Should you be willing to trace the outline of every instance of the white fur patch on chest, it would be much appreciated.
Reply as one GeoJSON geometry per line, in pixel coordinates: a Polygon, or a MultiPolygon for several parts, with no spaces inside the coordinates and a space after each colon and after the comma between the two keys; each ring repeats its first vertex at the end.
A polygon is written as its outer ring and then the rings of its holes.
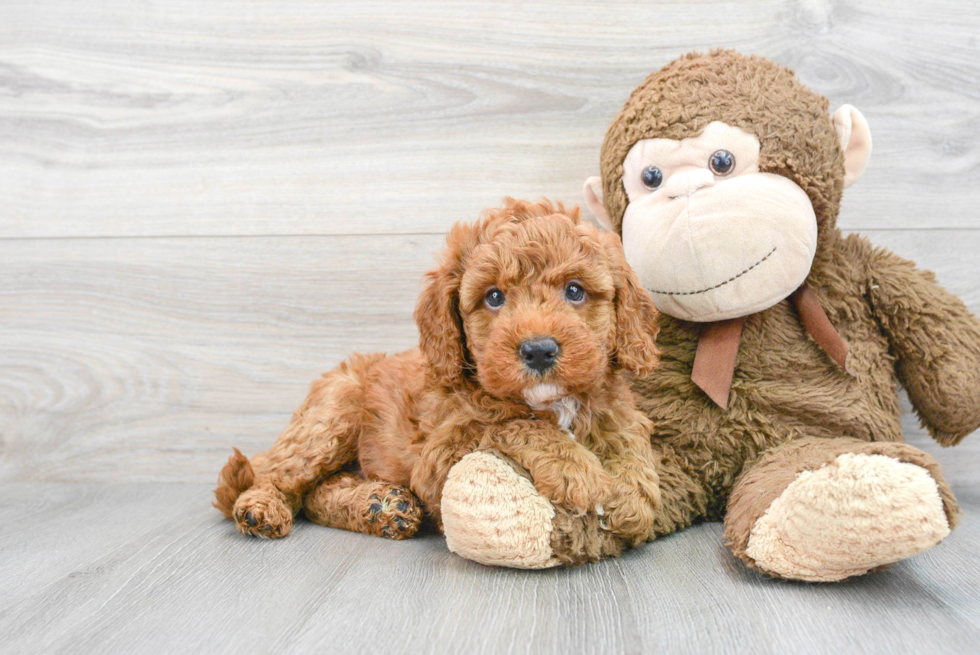
{"type": "Polygon", "coordinates": [[[564,395],[564,390],[556,385],[541,383],[524,391],[524,399],[530,407],[537,411],[551,411],[555,416],[560,427],[574,440],[575,436],[571,431],[571,426],[580,408],[580,403],[578,399],[572,396],[564,395]]]}

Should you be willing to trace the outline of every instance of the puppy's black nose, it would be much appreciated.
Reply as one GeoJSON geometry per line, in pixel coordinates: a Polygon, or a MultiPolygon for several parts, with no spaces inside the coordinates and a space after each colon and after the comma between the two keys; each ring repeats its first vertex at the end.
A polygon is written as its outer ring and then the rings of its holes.
{"type": "Polygon", "coordinates": [[[558,343],[553,339],[549,337],[538,337],[526,340],[519,346],[519,353],[525,364],[529,368],[539,373],[542,373],[552,368],[555,363],[560,350],[558,343]]]}

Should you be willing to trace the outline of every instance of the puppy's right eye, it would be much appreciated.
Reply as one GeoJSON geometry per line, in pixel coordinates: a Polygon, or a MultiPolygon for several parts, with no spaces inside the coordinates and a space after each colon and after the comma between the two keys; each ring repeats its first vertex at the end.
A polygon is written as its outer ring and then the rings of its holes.
{"type": "Polygon", "coordinates": [[[503,292],[497,288],[493,288],[488,291],[485,296],[484,301],[487,307],[494,310],[499,308],[504,305],[505,300],[505,296],[503,292]]]}

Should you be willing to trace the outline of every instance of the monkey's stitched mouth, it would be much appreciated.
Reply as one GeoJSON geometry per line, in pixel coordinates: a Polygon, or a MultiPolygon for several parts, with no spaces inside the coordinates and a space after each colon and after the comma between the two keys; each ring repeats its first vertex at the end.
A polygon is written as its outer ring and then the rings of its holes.
{"type": "Polygon", "coordinates": [[[741,272],[718,284],[700,290],[683,292],[677,292],[663,291],[646,288],[650,293],[662,295],[675,296],[684,296],[702,294],[719,288],[741,277],[761,264],[777,251],[777,247],[774,246],[771,251],[755,263],[741,272]]]}

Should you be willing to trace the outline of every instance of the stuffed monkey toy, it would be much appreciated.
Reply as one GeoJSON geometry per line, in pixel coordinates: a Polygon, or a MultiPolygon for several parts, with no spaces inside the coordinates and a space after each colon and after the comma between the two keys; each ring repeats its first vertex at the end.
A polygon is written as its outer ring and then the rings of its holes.
{"type": "MultiPolygon", "coordinates": [[[[942,446],[953,446],[980,425],[980,324],[959,299],[937,285],[932,274],[857,235],[843,236],[835,225],[843,189],[861,177],[871,153],[871,136],[863,115],[847,104],[830,116],[827,100],[799,83],[792,72],[766,59],[718,51],[684,56],[651,75],[633,92],[609,129],[601,151],[601,176],[585,183],[586,200],[602,224],[622,235],[627,259],[661,310],[661,366],[631,383],[640,405],[655,425],[650,439],[659,458],[662,502],[650,540],[704,520],[724,520],[727,545],[747,566],[775,577],[812,581],[835,581],[876,570],[934,546],[956,526],[959,509],[936,460],[902,441],[897,385],[903,385],[922,424],[942,446]]],[[[442,508],[449,547],[465,557],[490,564],[508,563],[532,544],[538,549],[528,565],[580,564],[620,553],[595,515],[573,516],[559,508],[527,513],[526,475],[502,460],[472,458],[457,463],[444,490],[442,508]]]]}

